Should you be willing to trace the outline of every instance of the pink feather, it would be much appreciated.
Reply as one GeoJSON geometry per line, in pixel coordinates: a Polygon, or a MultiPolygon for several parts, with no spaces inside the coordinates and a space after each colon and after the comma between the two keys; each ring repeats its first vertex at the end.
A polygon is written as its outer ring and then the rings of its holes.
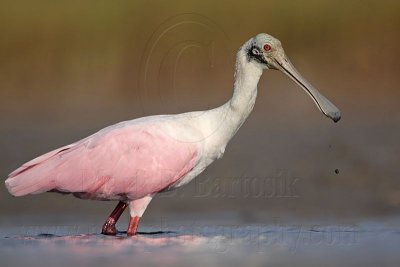
{"type": "Polygon", "coordinates": [[[89,137],[70,145],[52,151],[36,158],[26,163],[10,174],[6,182],[9,192],[15,196],[21,196],[29,194],[36,194],[48,191],[55,191],[73,193],[78,197],[96,199],[138,199],[150,194],[156,193],[164,190],[176,183],[188,173],[196,164],[198,159],[198,148],[194,143],[180,142],[163,133],[158,125],[135,124],[109,127],[89,137]]]}

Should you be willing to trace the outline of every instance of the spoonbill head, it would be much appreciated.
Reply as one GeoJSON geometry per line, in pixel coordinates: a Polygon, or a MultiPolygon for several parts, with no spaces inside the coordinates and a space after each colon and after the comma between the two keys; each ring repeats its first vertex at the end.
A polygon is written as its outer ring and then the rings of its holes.
{"type": "Polygon", "coordinates": [[[312,99],[322,113],[336,122],[340,120],[341,116],[339,109],[315,89],[295,68],[286,55],[280,41],[269,34],[262,33],[257,35],[250,41],[249,48],[247,49],[249,60],[253,61],[263,69],[272,69],[279,70],[288,76],[302,88],[312,99]]]}

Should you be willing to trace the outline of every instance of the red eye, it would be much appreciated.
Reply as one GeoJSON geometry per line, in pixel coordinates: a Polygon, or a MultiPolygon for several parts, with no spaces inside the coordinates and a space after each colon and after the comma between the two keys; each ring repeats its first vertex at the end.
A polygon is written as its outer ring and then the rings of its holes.
{"type": "Polygon", "coordinates": [[[267,51],[271,50],[271,46],[269,44],[265,44],[263,47],[264,50],[267,51]]]}

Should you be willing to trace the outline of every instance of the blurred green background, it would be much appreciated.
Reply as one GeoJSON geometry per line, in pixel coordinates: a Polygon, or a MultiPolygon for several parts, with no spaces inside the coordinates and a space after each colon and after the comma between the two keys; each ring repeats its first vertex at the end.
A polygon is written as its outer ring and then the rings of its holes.
{"type": "MultiPolygon", "coordinates": [[[[145,222],[173,214],[199,218],[204,215],[229,214],[250,222],[264,221],[269,218],[314,217],[349,219],[367,216],[384,216],[398,214],[400,207],[399,153],[400,115],[399,109],[400,1],[334,1],[330,0],[290,1],[129,1],[17,1],[1,0],[0,5],[0,176],[4,178],[18,166],[36,156],[84,137],[108,125],[124,120],[160,113],[174,113],[211,108],[223,103],[231,96],[236,51],[248,39],[260,32],[266,32],[280,39],[287,54],[299,71],[322,93],[341,109],[343,117],[336,125],[321,115],[309,97],[289,79],[277,71],[267,71],[260,81],[258,99],[252,115],[228,146],[224,158],[212,165],[195,181],[176,192],[159,197],[151,203],[144,217],[145,222]],[[253,181],[252,190],[240,180],[253,181]]],[[[51,194],[13,198],[2,185],[0,191],[1,224],[9,224],[6,214],[16,216],[43,214],[50,220],[88,216],[100,224],[116,203],[77,200],[70,196],[51,194]]]]}

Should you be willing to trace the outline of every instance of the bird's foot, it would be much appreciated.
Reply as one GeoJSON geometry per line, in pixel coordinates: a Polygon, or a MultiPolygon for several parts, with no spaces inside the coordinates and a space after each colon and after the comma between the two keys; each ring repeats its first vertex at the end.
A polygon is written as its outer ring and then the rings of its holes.
{"type": "Polygon", "coordinates": [[[117,234],[116,223],[114,219],[112,218],[108,218],[108,219],[104,224],[102,228],[102,234],[105,235],[115,235],[117,234]]]}
{"type": "Polygon", "coordinates": [[[125,209],[128,205],[127,203],[120,201],[116,207],[107,219],[102,228],[102,234],[107,235],[115,235],[117,234],[117,230],[115,225],[125,209]]]}

